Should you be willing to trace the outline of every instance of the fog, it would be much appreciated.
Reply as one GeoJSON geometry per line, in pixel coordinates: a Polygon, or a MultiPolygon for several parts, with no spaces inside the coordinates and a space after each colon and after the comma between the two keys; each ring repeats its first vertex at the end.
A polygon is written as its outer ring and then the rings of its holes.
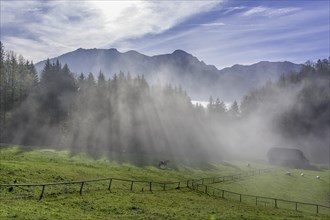
{"type": "MultiPolygon", "coordinates": [[[[329,137],[330,133],[329,126],[330,118],[329,107],[329,73],[327,64],[328,60],[323,60],[325,68],[322,72],[321,69],[322,62],[311,66],[307,66],[299,73],[291,73],[281,79],[267,83],[263,86],[250,91],[241,101],[239,112],[235,118],[230,113],[230,104],[225,102],[226,112],[222,117],[218,114],[214,113],[212,121],[204,122],[213,128],[214,136],[219,147],[217,153],[221,155],[225,152],[225,158],[259,160],[267,160],[267,153],[270,148],[291,148],[300,149],[309,160],[311,162],[318,163],[329,164],[329,137]]],[[[208,105],[204,102],[193,101],[194,105],[201,105],[207,114],[212,114],[208,105]]]]}
{"type": "Polygon", "coordinates": [[[156,78],[150,83],[141,75],[120,72],[107,80],[101,72],[97,74],[76,75],[71,73],[66,65],[47,63],[45,66],[39,83],[20,104],[7,119],[8,121],[6,142],[45,148],[69,149],[72,154],[85,153],[95,158],[107,157],[122,162],[131,162],[139,165],[156,164],[161,160],[170,160],[174,164],[201,165],[231,159],[258,160],[267,161],[266,153],[271,147],[300,148],[308,159],[313,162],[329,164],[329,70],[320,70],[316,64],[307,67],[300,73],[293,73],[275,82],[270,82],[263,86],[250,91],[238,104],[234,99],[230,104],[214,98],[225,94],[209,94],[214,96],[204,108],[197,100],[192,102],[189,96],[180,85],[161,84],[168,81],[170,69],[155,73],[156,78]],[[311,70],[315,76],[310,77],[311,70]]]}

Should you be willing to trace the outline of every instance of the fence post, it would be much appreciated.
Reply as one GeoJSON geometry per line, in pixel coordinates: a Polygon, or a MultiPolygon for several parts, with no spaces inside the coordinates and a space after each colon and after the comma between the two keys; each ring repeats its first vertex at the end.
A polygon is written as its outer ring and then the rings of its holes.
{"type": "Polygon", "coordinates": [[[238,194],[240,195],[240,202],[242,202],[242,194],[238,194]]]}
{"type": "Polygon", "coordinates": [[[82,195],[83,185],[84,187],[84,182],[82,182],[80,189],[80,195],[82,195]]]}
{"type": "Polygon", "coordinates": [[[152,190],[152,182],[150,182],[149,185],[150,193],[152,190]]]}
{"type": "Polygon", "coordinates": [[[277,199],[274,199],[275,203],[275,208],[277,208],[277,199]]]}
{"type": "Polygon", "coordinates": [[[133,188],[134,180],[133,182],[132,180],[130,189],[132,192],[133,188]]]}
{"type": "Polygon", "coordinates": [[[165,192],[165,183],[163,183],[163,189],[165,192]]]}
{"type": "Polygon", "coordinates": [[[187,182],[187,188],[189,188],[189,180],[185,181],[187,182]]]}
{"type": "Polygon", "coordinates": [[[208,187],[209,186],[205,185],[205,194],[208,194],[208,187]]]}
{"type": "Polygon", "coordinates": [[[320,206],[316,205],[316,212],[318,215],[319,211],[319,207],[320,206]]]}
{"type": "Polygon", "coordinates": [[[39,199],[40,201],[43,197],[45,186],[44,184],[42,187],[42,189],[39,199]]]}
{"type": "Polygon", "coordinates": [[[110,180],[108,188],[109,192],[111,190],[112,178],[110,178],[110,180]]]}
{"type": "Polygon", "coordinates": [[[258,204],[258,197],[256,195],[256,207],[258,204]]]}
{"type": "Polygon", "coordinates": [[[298,206],[298,203],[296,201],[295,205],[295,209],[297,212],[298,208],[297,210],[298,206]]]}

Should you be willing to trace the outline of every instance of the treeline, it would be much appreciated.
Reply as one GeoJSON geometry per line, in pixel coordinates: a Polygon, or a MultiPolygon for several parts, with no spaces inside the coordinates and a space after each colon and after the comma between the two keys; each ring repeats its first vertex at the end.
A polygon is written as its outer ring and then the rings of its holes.
{"type": "Polygon", "coordinates": [[[291,73],[286,75],[282,75],[278,81],[273,83],[269,82],[261,88],[251,91],[243,100],[241,104],[242,118],[254,117],[258,115],[266,122],[267,118],[271,118],[272,128],[279,134],[287,145],[283,147],[293,147],[302,149],[309,154],[311,158],[316,158],[320,161],[329,161],[330,127],[330,76],[329,59],[318,60],[316,63],[311,62],[307,62],[303,67],[301,71],[297,73],[291,73]]]}
{"type": "Polygon", "coordinates": [[[307,63],[300,72],[282,75],[277,82],[269,82],[264,87],[251,91],[242,101],[240,105],[235,101],[228,110],[220,99],[210,98],[209,106],[205,109],[200,105],[193,106],[189,97],[182,88],[169,85],[149,85],[144,77],[121,72],[107,80],[101,70],[96,79],[92,73],[76,75],[70,71],[69,67],[58,62],[51,63],[48,59],[39,79],[32,62],[28,61],[12,52],[6,52],[1,44],[0,113],[0,142],[59,148],[69,148],[73,154],[85,152],[94,157],[108,156],[119,161],[127,161],[144,164],[167,159],[189,163],[195,163],[234,156],[251,155],[265,157],[265,151],[270,147],[294,147],[310,151],[310,155],[327,160],[324,155],[329,151],[329,59],[320,60],[315,63],[307,63]]]}
{"type": "MultiPolygon", "coordinates": [[[[149,85],[143,76],[134,76],[121,72],[115,75],[110,79],[106,79],[101,71],[96,80],[93,74],[75,76],[69,69],[69,67],[58,62],[52,64],[48,59],[38,81],[37,79],[25,97],[17,102],[16,108],[7,108],[1,111],[7,121],[1,124],[2,129],[7,131],[2,137],[1,142],[5,142],[36,146],[69,147],[72,153],[85,152],[95,157],[106,155],[114,159],[148,163],[152,160],[163,160],[167,159],[191,162],[205,161],[208,157],[204,145],[211,147],[217,147],[215,143],[208,137],[209,133],[203,121],[205,116],[193,106],[186,92],[180,87],[174,87],[170,85],[149,85]]],[[[6,76],[12,73],[5,71],[6,76]]],[[[8,85],[4,90],[9,91],[8,85]]],[[[4,100],[5,104],[9,100],[4,100]]]]}
{"type": "Polygon", "coordinates": [[[323,60],[319,60],[315,63],[309,62],[305,64],[299,73],[291,73],[287,75],[281,75],[280,79],[275,83],[270,82],[261,88],[253,90],[246,96],[244,98],[241,105],[242,113],[245,117],[257,110],[277,114],[276,116],[278,120],[277,122],[282,133],[291,137],[299,135],[303,136],[311,132],[326,132],[329,127],[329,117],[330,113],[329,109],[330,93],[329,62],[328,58],[323,60]],[[289,108],[281,108],[281,105],[287,105],[289,108]]]}
{"type": "Polygon", "coordinates": [[[8,120],[11,112],[15,111],[20,105],[37,86],[39,81],[37,73],[35,69],[32,61],[26,60],[21,56],[17,56],[14,52],[5,52],[3,44],[0,41],[0,47],[1,51],[0,56],[0,142],[4,142],[8,132],[5,126],[9,123],[8,120]]]}

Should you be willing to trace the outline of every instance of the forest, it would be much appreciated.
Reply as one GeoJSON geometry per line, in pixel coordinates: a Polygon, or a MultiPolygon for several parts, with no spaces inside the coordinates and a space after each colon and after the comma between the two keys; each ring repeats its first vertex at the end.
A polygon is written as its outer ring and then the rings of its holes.
{"type": "Polygon", "coordinates": [[[223,102],[211,96],[206,109],[199,105],[193,105],[188,94],[178,85],[149,84],[143,76],[120,72],[107,80],[101,70],[98,74],[88,73],[72,73],[69,66],[58,62],[52,63],[48,59],[41,74],[37,74],[32,61],[25,60],[23,56],[18,56],[13,52],[7,51],[1,43],[0,104],[0,143],[18,144],[42,148],[69,149],[73,155],[84,152],[95,158],[105,156],[118,161],[128,161],[142,165],[165,159],[191,164],[208,162],[225,158],[261,158],[270,147],[279,146],[301,148],[312,161],[328,162],[329,148],[329,100],[329,59],[306,62],[302,70],[296,73],[284,73],[278,81],[268,83],[262,87],[251,91],[239,102],[235,101],[228,110],[223,102]]]}

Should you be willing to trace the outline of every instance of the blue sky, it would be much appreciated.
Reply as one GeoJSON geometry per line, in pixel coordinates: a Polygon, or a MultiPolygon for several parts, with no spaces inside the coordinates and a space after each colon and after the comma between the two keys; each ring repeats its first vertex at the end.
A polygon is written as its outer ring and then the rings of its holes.
{"type": "Polygon", "coordinates": [[[218,69],[236,64],[251,64],[262,60],[277,61],[282,61],[286,60],[298,63],[329,57],[329,18],[330,4],[328,0],[301,1],[297,0],[270,0],[266,1],[250,0],[192,1],[65,1],[7,1],[1,0],[1,39],[7,50],[12,50],[35,62],[60,55],[78,48],[116,48],[120,51],[135,50],[148,55],[154,55],[172,52],[177,49],[182,49],[192,54],[208,64],[214,64],[218,69]]]}

